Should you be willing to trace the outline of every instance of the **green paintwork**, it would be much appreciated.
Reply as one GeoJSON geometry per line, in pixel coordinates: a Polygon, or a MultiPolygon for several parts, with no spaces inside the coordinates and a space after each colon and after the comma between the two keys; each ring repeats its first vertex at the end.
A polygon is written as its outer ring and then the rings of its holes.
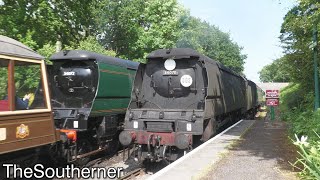
{"type": "Polygon", "coordinates": [[[98,64],[99,68],[99,76],[100,74],[99,80],[99,84],[97,98],[104,97],[130,97],[131,83],[129,83],[129,77],[128,75],[129,73],[127,69],[122,67],[100,63],[98,64]]]}
{"type": "Polygon", "coordinates": [[[132,84],[135,74],[135,70],[129,70],[123,67],[98,62],[99,71],[99,75],[98,92],[93,104],[90,116],[101,116],[113,114],[120,114],[118,113],[124,114],[128,105],[130,100],[132,84]]]}
{"type": "Polygon", "coordinates": [[[100,99],[96,99],[94,103],[94,107],[91,112],[90,116],[99,116],[109,114],[120,114],[118,113],[124,114],[126,111],[130,98],[124,98],[114,99],[108,98],[110,99],[106,99],[98,98],[100,99]]]}

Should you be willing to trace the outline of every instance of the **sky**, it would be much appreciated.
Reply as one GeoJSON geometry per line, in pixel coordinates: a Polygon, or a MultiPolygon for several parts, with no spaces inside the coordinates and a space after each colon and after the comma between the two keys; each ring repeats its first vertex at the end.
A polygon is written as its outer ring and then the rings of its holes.
{"type": "Polygon", "coordinates": [[[283,55],[279,37],[284,15],[296,4],[296,0],[179,0],[180,3],[190,10],[191,15],[199,18],[219,27],[219,29],[230,34],[231,37],[234,42],[243,47],[242,53],[247,55],[244,72],[247,78],[255,82],[259,82],[259,76],[258,72],[267,64],[271,64],[273,60],[279,58],[283,55]]]}

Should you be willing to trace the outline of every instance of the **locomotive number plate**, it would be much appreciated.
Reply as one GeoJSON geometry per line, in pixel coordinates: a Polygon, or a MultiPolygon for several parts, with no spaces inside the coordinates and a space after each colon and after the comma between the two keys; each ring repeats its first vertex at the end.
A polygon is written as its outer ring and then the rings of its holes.
{"type": "Polygon", "coordinates": [[[164,76],[167,76],[172,75],[177,76],[178,74],[178,72],[176,71],[168,71],[164,70],[163,73],[164,76]]]}
{"type": "Polygon", "coordinates": [[[75,76],[77,74],[75,72],[71,71],[69,72],[63,72],[63,76],[75,76]]]}

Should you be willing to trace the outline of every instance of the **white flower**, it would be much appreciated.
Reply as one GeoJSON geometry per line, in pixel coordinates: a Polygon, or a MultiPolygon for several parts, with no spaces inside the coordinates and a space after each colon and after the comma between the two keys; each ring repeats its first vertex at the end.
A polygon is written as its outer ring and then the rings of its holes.
{"type": "Polygon", "coordinates": [[[293,143],[296,145],[301,145],[308,146],[309,144],[307,141],[308,137],[303,135],[301,138],[301,141],[295,133],[295,136],[297,141],[293,143]]]}
{"type": "Polygon", "coordinates": [[[307,136],[306,136],[302,136],[301,139],[302,144],[303,143],[308,143],[306,142],[308,138],[307,136]]]}

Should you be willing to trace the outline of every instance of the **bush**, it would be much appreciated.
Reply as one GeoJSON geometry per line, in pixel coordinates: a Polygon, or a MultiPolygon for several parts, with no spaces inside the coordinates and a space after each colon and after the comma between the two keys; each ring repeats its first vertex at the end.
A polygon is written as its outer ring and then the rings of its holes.
{"type": "Polygon", "coordinates": [[[306,90],[307,89],[298,84],[291,84],[282,90],[281,89],[280,102],[281,118],[287,121],[290,126],[291,137],[294,134],[296,134],[297,141],[295,143],[300,149],[299,153],[301,157],[296,161],[295,165],[299,163],[303,165],[304,169],[301,169],[301,175],[303,179],[320,179],[320,139],[319,135],[320,129],[320,109],[316,111],[313,111],[314,100],[314,93],[306,90]],[[307,136],[309,139],[309,143],[305,141],[307,136]],[[301,140],[297,139],[301,136],[301,140]]]}
{"type": "Polygon", "coordinates": [[[305,108],[309,109],[310,107],[312,110],[313,98],[313,93],[311,92],[306,91],[302,88],[300,84],[295,84],[293,83],[288,86],[282,89],[281,88],[280,101],[280,107],[281,111],[290,111],[298,108],[305,108]]]}
{"type": "Polygon", "coordinates": [[[303,111],[300,109],[296,109],[288,113],[287,114],[288,119],[290,126],[290,130],[292,134],[297,134],[300,136],[304,135],[308,136],[311,141],[315,141],[318,140],[317,137],[314,132],[320,132],[320,110],[313,112],[309,110],[305,111],[303,111]]]}

